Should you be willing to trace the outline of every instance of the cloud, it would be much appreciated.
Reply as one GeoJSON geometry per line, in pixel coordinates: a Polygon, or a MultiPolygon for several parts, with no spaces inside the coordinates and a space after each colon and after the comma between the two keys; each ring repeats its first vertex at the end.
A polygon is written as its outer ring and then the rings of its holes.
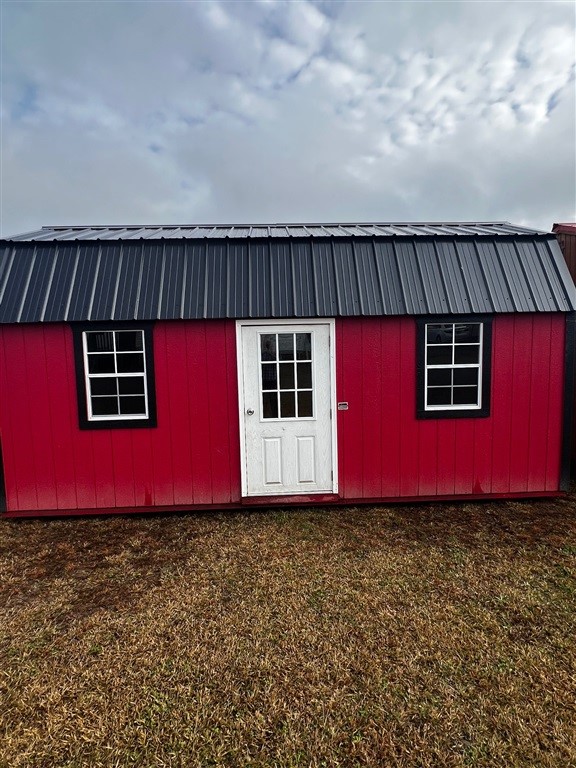
{"type": "Polygon", "coordinates": [[[330,23],[327,17],[310,2],[300,2],[296,1],[284,5],[285,10],[284,17],[284,30],[290,40],[305,47],[309,51],[317,50],[322,43],[329,29],[330,23]]]}
{"type": "Polygon", "coordinates": [[[312,3],[305,0],[240,3],[67,3],[6,3],[3,30],[3,102],[2,233],[9,234],[48,223],[326,220],[509,219],[543,228],[576,216],[574,68],[574,14],[570,3],[510,3],[497,5],[474,3],[312,3]]]}
{"type": "Polygon", "coordinates": [[[297,75],[309,61],[309,56],[305,50],[280,38],[277,38],[270,41],[266,49],[266,55],[263,63],[263,67],[265,74],[264,81],[272,84],[277,83],[281,84],[297,75]]]}

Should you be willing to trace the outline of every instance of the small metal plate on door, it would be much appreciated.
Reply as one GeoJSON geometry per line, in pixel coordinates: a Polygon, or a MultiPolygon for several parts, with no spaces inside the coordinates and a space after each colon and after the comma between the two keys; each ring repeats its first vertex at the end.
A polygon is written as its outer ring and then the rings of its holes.
{"type": "Polygon", "coordinates": [[[338,403],[337,404],[337,408],[339,411],[343,411],[348,410],[348,402],[340,402],[338,403]]]}

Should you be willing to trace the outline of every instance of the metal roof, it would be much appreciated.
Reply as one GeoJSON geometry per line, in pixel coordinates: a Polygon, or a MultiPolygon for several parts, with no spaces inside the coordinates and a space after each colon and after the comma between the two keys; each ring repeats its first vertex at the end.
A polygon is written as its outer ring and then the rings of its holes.
{"type": "Polygon", "coordinates": [[[272,318],[380,315],[409,315],[571,311],[576,309],[576,292],[555,236],[524,232],[510,235],[447,234],[398,236],[292,237],[177,239],[133,239],[114,241],[69,240],[4,243],[0,251],[0,323],[218,318],[272,318]]]}
{"type": "Polygon", "coordinates": [[[10,241],[109,240],[228,238],[286,238],[321,237],[325,238],[391,236],[411,237],[418,236],[468,236],[472,235],[493,236],[524,234],[534,234],[535,230],[514,226],[507,222],[427,222],[390,223],[280,224],[218,225],[145,225],[75,226],[46,226],[38,230],[6,238],[10,241]]]}

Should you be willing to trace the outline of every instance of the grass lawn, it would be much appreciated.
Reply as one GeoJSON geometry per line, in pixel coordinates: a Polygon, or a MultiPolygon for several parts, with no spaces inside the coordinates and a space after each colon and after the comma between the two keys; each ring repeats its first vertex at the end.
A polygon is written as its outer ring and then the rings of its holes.
{"type": "Polygon", "coordinates": [[[331,509],[42,520],[0,521],[0,764],[1,768],[217,766],[343,766],[576,766],[576,500],[574,496],[564,500],[331,509]]]}

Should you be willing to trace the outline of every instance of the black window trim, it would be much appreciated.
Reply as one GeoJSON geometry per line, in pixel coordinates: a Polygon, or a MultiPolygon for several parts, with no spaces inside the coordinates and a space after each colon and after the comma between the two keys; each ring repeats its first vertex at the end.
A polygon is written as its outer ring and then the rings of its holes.
{"type": "Polygon", "coordinates": [[[157,418],[153,345],[153,322],[147,321],[125,322],[98,322],[72,324],[74,351],[79,426],[82,430],[153,428],[157,427],[157,418]],[[86,393],[86,372],[84,366],[83,333],[93,331],[124,331],[123,330],[144,331],[144,349],[146,361],[146,381],[148,401],[148,418],[130,419],[107,419],[89,420],[87,408],[86,393]]]}
{"type": "Polygon", "coordinates": [[[417,335],[416,344],[417,364],[416,387],[416,419],[447,419],[470,418],[485,418],[490,416],[492,379],[492,315],[475,315],[439,315],[420,317],[416,319],[416,327],[417,335]],[[425,409],[425,360],[426,338],[426,325],[431,323],[446,324],[455,324],[482,323],[482,356],[481,407],[461,408],[456,409],[448,407],[444,410],[437,408],[430,410],[425,409]]]}

